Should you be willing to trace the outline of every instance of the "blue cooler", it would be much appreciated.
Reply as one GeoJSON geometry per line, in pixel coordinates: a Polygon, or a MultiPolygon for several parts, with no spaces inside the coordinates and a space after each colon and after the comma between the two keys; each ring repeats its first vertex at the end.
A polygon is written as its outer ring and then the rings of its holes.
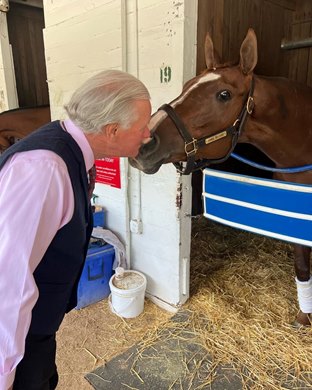
{"type": "Polygon", "coordinates": [[[100,209],[102,210],[94,211],[93,216],[93,225],[94,227],[98,227],[99,226],[104,228],[106,224],[105,217],[105,213],[104,209],[100,209]]]}
{"type": "Polygon", "coordinates": [[[91,239],[83,271],[78,285],[77,294],[77,304],[76,309],[80,309],[91,304],[99,301],[105,298],[110,294],[109,281],[113,273],[113,269],[112,268],[115,257],[115,251],[112,245],[105,243],[101,240],[91,239]]]}

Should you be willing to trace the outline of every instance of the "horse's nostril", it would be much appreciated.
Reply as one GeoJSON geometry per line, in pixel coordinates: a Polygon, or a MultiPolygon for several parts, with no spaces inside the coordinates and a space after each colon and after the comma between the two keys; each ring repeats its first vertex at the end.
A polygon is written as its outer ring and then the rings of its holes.
{"type": "Polygon", "coordinates": [[[150,144],[153,149],[153,150],[157,149],[160,143],[160,140],[158,135],[157,134],[153,134],[152,137],[152,138],[149,144],[150,144]]]}
{"type": "Polygon", "coordinates": [[[141,146],[139,154],[143,157],[143,156],[145,157],[155,152],[158,148],[160,143],[158,135],[154,134],[153,134],[151,138],[150,142],[146,143],[141,146]]]}

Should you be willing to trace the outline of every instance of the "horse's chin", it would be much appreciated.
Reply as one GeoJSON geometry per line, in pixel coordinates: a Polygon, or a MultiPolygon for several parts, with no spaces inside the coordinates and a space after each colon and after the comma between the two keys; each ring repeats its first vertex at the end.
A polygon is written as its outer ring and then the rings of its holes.
{"type": "Polygon", "coordinates": [[[129,162],[131,166],[145,173],[146,174],[153,174],[157,172],[160,168],[162,164],[162,161],[159,162],[152,165],[153,166],[148,166],[138,158],[129,158],[129,162]]]}
{"type": "Polygon", "coordinates": [[[159,170],[161,165],[151,168],[147,168],[143,169],[143,171],[146,175],[147,174],[151,175],[157,173],[159,170]]]}

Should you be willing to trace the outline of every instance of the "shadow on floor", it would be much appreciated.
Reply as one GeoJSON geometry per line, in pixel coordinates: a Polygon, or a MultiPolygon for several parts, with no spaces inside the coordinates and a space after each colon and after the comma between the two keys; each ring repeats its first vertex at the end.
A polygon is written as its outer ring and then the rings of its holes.
{"type": "Polygon", "coordinates": [[[135,345],[122,354],[116,357],[103,366],[87,374],[86,378],[95,390],[106,390],[135,389],[141,390],[190,389],[233,390],[242,390],[241,378],[231,366],[227,365],[215,367],[207,351],[200,345],[194,332],[187,324],[184,328],[183,323],[189,324],[190,311],[179,311],[171,320],[173,326],[160,331],[157,339],[150,343],[140,343],[135,345]]]}

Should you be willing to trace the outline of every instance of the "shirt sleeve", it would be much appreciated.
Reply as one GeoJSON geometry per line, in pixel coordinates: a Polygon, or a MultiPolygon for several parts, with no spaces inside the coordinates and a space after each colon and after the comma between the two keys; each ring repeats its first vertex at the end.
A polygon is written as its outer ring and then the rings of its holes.
{"type": "Polygon", "coordinates": [[[11,386],[14,380],[16,366],[23,357],[25,340],[30,325],[32,309],[38,298],[38,290],[33,277],[33,273],[39,263],[57,231],[72,219],[74,204],[74,198],[71,183],[65,163],[59,156],[50,151],[35,150],[37,151],[19,153],[13,156],[0,171],[0,316],[0,390],[6,390],[11,386]]]}

